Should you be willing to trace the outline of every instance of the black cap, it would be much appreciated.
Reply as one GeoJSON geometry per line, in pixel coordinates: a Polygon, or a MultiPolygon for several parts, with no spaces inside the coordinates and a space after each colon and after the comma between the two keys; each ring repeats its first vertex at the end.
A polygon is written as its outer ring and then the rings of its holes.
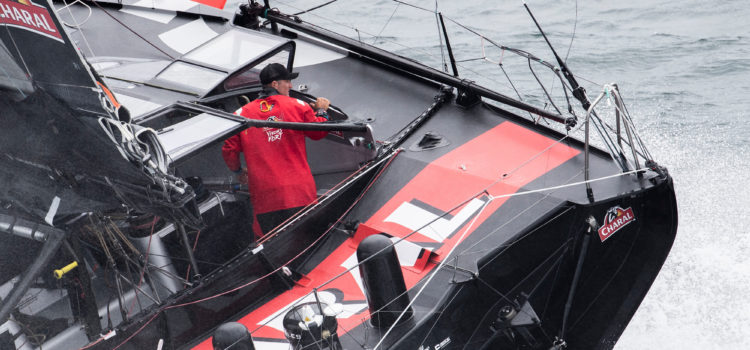
{"type": "Polygon", "coordinates": [[[261,84],[265,85],[269,84],[274,81],[279,80],[291,80],[296,78],[300,74],[296,72],[292,73],[288,71],[284,66],[278,63],[271,63],[262,69],[260,73],[260,78],[261,84]]]}

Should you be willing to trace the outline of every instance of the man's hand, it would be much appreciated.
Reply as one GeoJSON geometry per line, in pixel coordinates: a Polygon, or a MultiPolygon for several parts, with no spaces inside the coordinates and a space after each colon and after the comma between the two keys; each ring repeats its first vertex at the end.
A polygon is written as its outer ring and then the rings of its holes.
{"type": "Polygon", "coordinates": [[[248,180],[247,179],[247,169],[244,169],[244,168],[236,175],[237,177],[237,181],[241,184],[246,185],[248,180]]]}
{"type": "Polygon", "coordinates": [[[313,109],[316,110],[323,109],[321,110],[326,110],[329,108],[330,102],[328,99],[322,97],[318,97],[316,101],[310,104],[313,109]]]}

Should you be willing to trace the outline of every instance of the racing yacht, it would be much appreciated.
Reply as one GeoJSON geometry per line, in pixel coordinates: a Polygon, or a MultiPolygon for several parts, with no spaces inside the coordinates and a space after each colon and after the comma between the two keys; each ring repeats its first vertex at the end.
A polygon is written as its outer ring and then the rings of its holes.
{"type": "Polygon", "coordinates": [[[545,90],[535,99],[515,98],[460,76],[444,25],[442,33],[454,72],[447,72],[333,32],[254,0],[226,10],[214,1],[91,1],[0,0],[0,115],[2,119],[0,209],[0,349],[554,349],[612,349],[651,286],[671,248],[677,229],[677,208],[671,175],[647,152],[615,83],[589,93],[580,86],[563,60],[543,60],[522,50],[482,41],[552,73],[562,85],[554,97],[545,90]],[[318,198],[263,237],[253,236],[254,213],[249,198],[253,189],[239,183],[220,158],[223,140],[248,128],[329,131],[325,139],[307,143],[308,160],[318,189],[318,198]],[[332,101],[329,122],[310,124],[251,120],[232,113],[260,94],[259,71],[269,63],[279,63],[300,74],[290,95],[306,104],[323,95],[332,101]]]}

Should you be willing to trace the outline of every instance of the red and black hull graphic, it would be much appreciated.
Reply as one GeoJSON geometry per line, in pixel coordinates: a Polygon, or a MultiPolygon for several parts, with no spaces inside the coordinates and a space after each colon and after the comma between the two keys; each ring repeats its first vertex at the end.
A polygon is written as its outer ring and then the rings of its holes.
{"type": "MultiPolygon", "coordinates": [[[[336,275],[344,273],[341,277],[319,288],[318,292],[325,301],[341,304],[342,313],[338,318],[340,335],[356,327],[369,317],[358,269],[347,270],[357,265],[355,253],[358,242],[368,235],[383,232],[396,239],[410,236],[397,246],[407,288],[411,288],[428,275],[449,251],[478,228],[504,204],[507,198],[493,198],[513,193],[558,166],[579,154],[577,150],[509,122],[504,122],[430,163],[395,194],[364,223],[353,238],[338,247],[312,271],[304,276],[304,285],[298,285],[238,320],[254,331],[253,336],[259,341],[284,338],[281,319],[291,306],[297,303],[316,300],[311,292],[336,275]],[[439,217],[436,213],[448,211],[450,215],[439,217]]],[[[196,349],[211,349],[210,340],[205,340],[196,349]]]]}

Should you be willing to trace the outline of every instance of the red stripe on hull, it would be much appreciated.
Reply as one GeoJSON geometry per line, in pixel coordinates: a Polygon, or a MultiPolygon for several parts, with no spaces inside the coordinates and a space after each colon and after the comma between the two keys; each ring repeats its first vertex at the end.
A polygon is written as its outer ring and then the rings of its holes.
{"type": "MultiPolygon", "coordinates": [[[[429,164],[397,193],[364,224],[370,228],[364,235],[382,232],[398,237],[403,237],[414,231],[400,224],[392,215],[405,203],[419,201],[441,211],[449,210],[484,190],[492,197],[516,192],[523,186],[536,179],[580,153],[579,151],[510,122],[504,122],[429,164]],[[510,175],[499,182],[505,173],[510,175]]],[[[341,245],[306,277],[310,279],[309,286],[297,286],[239,320],[252,331],[258,327],[271,316],[313,290],[310,286],[318,286],[347,269],[342,265],[356,253],[356,245],[352,242],[341,245]]],[[[359,325],[369,317],[364,296],[355,277],[359,272],[355,269],[318,291],[324,292],[333,289],[343,292],[345,305],[353,305],[361,310],[350,312],[350,316],[338,318],[340,335],[359,325]]],[[[458,244],[462,231],[467,229],[468,218],[459,224],[449,221],[462,219],[461,213],[470,203],[451,212],[452,218],[444,218],[444,224],[456,234],[442,240],[442,246],[436,251],[439,255],[423,268],[402,269],[407,287],[411,288],[429,273],[451,248],[458,244]]],[[[464,237],[468,236],[501,206],[507,199],[495,199],[483,210],[464,237]]],[[[284,339],[283,331],[265,325],[253,333],[253,337],[284,339]]],[[[439,242],[441,237],[429,232],[422,234],[415,234],[406,239],[411,242],[439,242]]],[[[200,344],[196,349],[211,349],[210,339],[200,344]]],[[[363,235],[359,235],[351,240],[361,240],[363,235]]],[[[466,210],[478,210],[474,207],[466,210]]]]}

